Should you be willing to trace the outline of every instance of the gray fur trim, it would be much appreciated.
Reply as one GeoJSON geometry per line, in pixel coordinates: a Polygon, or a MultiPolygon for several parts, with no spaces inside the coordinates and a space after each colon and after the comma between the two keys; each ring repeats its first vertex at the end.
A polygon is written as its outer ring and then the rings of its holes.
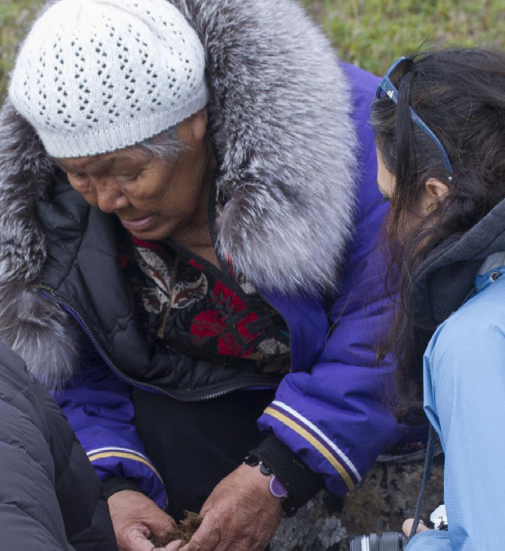
{"type": "Polygon", "coordinates": [[[356,136],[350,117],[350,91],[345,77],[329,44],[298,4],[289,0],[172,0],[199,32],[208,55],[207,67],[211,100],[210,109],[218,150],[223,152],[222,165],[223,176],[217,184],[230,200],[219,222],[218,245],[223,256],[231,258],[236,267],[264,290],[282,289],[285,293],[295,293],[301,289],[328,289],[336,284],[339,264],[352,220],[356,174],[355,155],[356,136]]]}
{"type": "MultiPolygon", "coordinates": [[[[301,290],[321,291],[336,285],[339,265],[352,222],[356,173],[356,135],[351,119],[350,88],[329,44],[298,4],[289,0],[172,0],[198,31],[206,50],[208,80],[211,99],[209,106],[211,124],[222,171],[218,185],[229,200],[219,221],[218,245],[223,255],[232,259],[236,267],[261,289],[295,293],[301,290]]],[[[63,382],[71,375],[76,358],[77,338],[68,328],[68,315],[47,301],[42,303],[30,286],[37,281],[45,260],[45,238],[37,223],[35,203],[45,192],[52,179],[52,165],[33,130],[7,102],[0,117],[0,298],[1,304],[0,337],[23,357],[32,371],[50,385],[63,382]]]]}
{"type": "Polygon", "coordinates": [[[79,344],[82,339],[81,330],[65,311],[22,284],[1,285],[0,290],[0,340],[22,356],[26,363],[28,370],[32,373],[48,388],[55,389],[63,385],[74,373],[78,365],[78,356],[79,344]]]}
{"type": "Polygon", "coordinates": [[[58,306],[41,297],[31,286],[37,279],[46,258],[45,237],[37,223],[35,212],[35,202],[45,191],[52,174],[52,164],[45,154],[37,137],[27,123],[19,117],[10,105],[6,104],[0,116],[0,126],[3,138],[0,142],[0,294],[0,340],[22,356],[31,372],[49,388],[57,387],[72,375],[77,359],[78,333],[73,323],[69,322],[68,315],[58,306]]]}
{"type": "Polygon", "coordinates": [[[42,268],[45,258],[45,237],[38,225],[35,215],[35,203],[44,193],[52,174],[52,164],[45,154],[38,138],[31,128],[15,111],[7,102],[0,116],[1,139],[0,148],[0,273],[3,281],[32,281],[36,279],[42,268]]]}

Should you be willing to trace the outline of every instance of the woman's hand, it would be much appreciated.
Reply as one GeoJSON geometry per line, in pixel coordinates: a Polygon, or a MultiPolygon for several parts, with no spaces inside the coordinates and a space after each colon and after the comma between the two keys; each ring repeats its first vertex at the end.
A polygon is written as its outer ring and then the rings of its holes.
{"type": "MultiPolygon", "coordinates": [[[[414,520],[414,519],[410,518],[412,519],[407,519],[403,524],[402,529],[404,533],[407,537],[409,537],[411,532],[414,520]]],[[[416,531],[416,533],[424,532],[425,531],[429,531],[429,528],[427,528],[422,520],[421,520],[418,527],[416,531]]]]}
{"type": "MultiPolygon", "coordinates": [[[[175,521],[163,511],[151,500],[142,493],[129,490],[124,490],[114,494],[108,499],[108,503],[116,537],[119,551],[150,551],[158,549],[151,539],[152,537],[161,538],[176,528],[175,521]]],[[[180,548],[180,543],[174,542],[163,548],[167,551],[174,551],[180,548]]]]}
{"type": "Polygon", "coordinates": [[[270,477],[261,474],[258,468],[242,465],[218,484],[203,506],[200,514],[203,518],[202,524],[188,544],[181,548],[181,551],[264,551],[274,534],[280,521],[285,514],[280,504],[280,500],[272,495],[269,490],[269,483],[270,477]]]}

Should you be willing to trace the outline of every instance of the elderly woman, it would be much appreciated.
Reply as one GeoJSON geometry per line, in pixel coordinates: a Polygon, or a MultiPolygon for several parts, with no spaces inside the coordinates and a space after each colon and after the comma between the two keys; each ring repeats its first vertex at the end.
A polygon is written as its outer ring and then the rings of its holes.
{"type": "Polygon", "coordinates": [[[291,514],[323,486],[340,495],[354,487],[382,450],[406,435],[378,399],[391,378],[391,364],[375,360],[375,345],[388,310],[377,272],[381,260],[374,256],[374,244],[385,210],[375,186],[374,138],[366,120],[377,80],[361,70],[338,63],[325,39],[291,0],[62,0],[49,6],[32,28],[17,59],[1,121],[0,160],[0,336],[22,356],[30,368],[55,394],[104,483],[120,549],[137,551],[149,549],[189,510],[202,512],[203,523],[185,550],[264,549],[284,514],[291,514]]]}

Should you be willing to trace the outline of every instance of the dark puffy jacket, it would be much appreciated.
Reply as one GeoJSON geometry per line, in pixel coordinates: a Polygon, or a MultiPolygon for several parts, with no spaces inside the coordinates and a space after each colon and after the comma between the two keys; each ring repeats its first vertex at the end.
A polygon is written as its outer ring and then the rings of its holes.
{"type": "Polygon", "coordinates": [[[113,551],[117,549],[112,526],[106,502],[102,495],[101,484],[63,414],[47,392],[27,371],[21,358],[0,343],[0,476],[0,550],[43,551],[75,550],[82,551],[113,551]]]}

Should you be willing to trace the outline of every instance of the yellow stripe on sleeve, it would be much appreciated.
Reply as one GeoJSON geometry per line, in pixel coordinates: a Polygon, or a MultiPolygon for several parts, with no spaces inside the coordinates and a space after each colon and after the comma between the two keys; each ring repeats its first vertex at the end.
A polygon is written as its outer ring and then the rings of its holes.
{"type": "Polygon", "coordinates": [[[111,457],[115,457],[128,459],[142,463],[149,467],[163,483],[161,476],[155,468],[149,461],[142,457],[132,454],[125,452],[118,452],[111,451],[109,452],[103,452],[95,454],[88,456],[89,460],[92,462],[97,460],[111,457]]]}
{"type": "Polygon", "coordinates": [[[267,407],[264,412],[280,421],[304,438],[326,458],[331,465],[335,468],[351,491],[355,486],[351,478],[343,466],[325,446],[304,428],[293,420],[275,409],[267,407]]]}

